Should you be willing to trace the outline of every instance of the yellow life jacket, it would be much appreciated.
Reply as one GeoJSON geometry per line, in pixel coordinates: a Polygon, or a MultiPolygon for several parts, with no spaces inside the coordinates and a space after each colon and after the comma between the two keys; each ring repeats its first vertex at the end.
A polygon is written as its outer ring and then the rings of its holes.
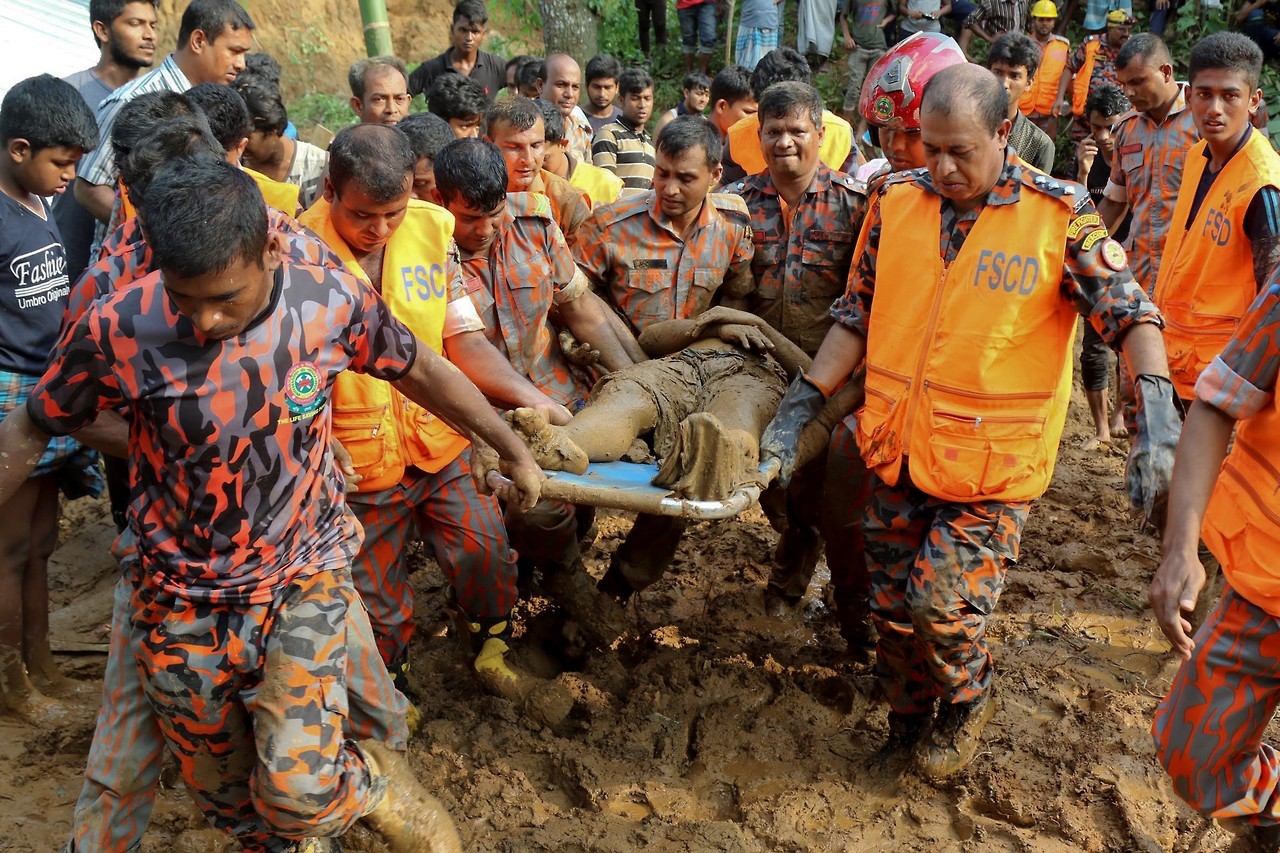
{"type": "Polygon", "coordinates": [[[291,216],[297,216],[299,211],[300,188],[296,185],[280,182],[270,178],[263,174],[247,167],[241,167],[257,184],[267,205],[283,212],[291,216]]]}

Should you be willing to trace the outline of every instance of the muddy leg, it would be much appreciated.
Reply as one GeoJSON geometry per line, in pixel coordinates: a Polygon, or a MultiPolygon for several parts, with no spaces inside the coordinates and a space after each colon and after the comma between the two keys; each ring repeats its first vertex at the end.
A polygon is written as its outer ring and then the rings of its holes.
{"type": "Polygon", "coordinates": [[[48,594],[48,561],[56,545],[58,529],[58,489],[55,476],[39,478],[39,491],[32,515],[27,566],[23,581],[23,639],[24,659],[31,679],[38,689],[51,696],[63,696],[74,690],[76,684],[58,671],[49,643],[48,626],[49,609],[48,594]]]}
{"type": "Polygon", "coordinates": [[[636,438],[654,428],[659,413],[650,393],[639,383],[621,377],[606,384],[573,419],[570,423],[559,429],[563,436],[581,448],[592,461],[616,461],[629,449],[636,438]]]}
{"type": "MultiPolygon", "coordinates": [[[[0,528],[0,709],[26,715],[34,706],[48,701],[34,688],[26,672],[24,649],[24,607],[28,586],[26,579],[31,551],[34,515],[41,489],[41,478],[26,481],[3,507],[7,515],[7,523],[0,528]]],[[[47,589],[43,591],[46,620],[35,626],[47,631],[47,589]]],[[[32,603],[38,605],[41,600],[32,586],[32,603]]]]}

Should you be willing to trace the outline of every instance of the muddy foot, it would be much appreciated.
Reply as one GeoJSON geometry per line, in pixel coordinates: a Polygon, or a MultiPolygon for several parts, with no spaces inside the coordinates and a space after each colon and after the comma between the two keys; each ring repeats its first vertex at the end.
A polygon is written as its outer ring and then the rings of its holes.
{"type": "Polygon", "coordinates": [[[29,654],[26,662],[28,675],[36,688],[48,697],[67,698],[85,691],[89,686],[76,681],[65,676],[59,671],[50,648],[46,642],[29,654]]]}
{"type": "Polygon", "coordinates": [[[386,797],[363,818],[380,835],[393,853],[461,853],[461,843],[453,821],[441,802],[427,793],[410,771],[401,756],[378,741],[363,741],[360,745],[366,756],[372,773],[387,778],[386,797]]]}
{"type": "Polygon", "coordinates": [[[544,579],[543,586],[553,600],[563,608],[579,627],[588,643],[595,646],[609,646],[626,631],[625,611],[616,600],[598,589],[580,562],[571,567],[550,572],[544,579]]]}
{"type": "Polygon", "coordinates": [[[661,462],[658,474],[653,481],[654,485],[670,489],[682,497],[693,500],[724,500],[740,485],[747,480],[758,464],[758,444],[741,431],[728,429],[713,415],[703,412],[695,412],[684,419],[679,426],[672,449],[661,462]]]}
{"type": "Polygon", "coordinates": [[[29,678],[19,650],[11,647],[0,647],[0,710],[21,718],[33,724],[42,725],[56,722],[67,713],[66,707],[41,693],[29,678]]]}
{"type": "Polygon", "coordinates": [[[574,443],[553,427],[533,408],[519,408],[507,414],[506,418],[511,427],[529,447],[531,454],[542,469],[579,474],[586,473],[589,461],[586,453],[574,443]]]}
{"type": "Polygon", "coordinates": [[[1086,452],[1097,451],[1104,451],[1109,447],[1111,438],[1109,436],[1105,438],[1094,436],[1086,440],[1082,445],[1082,450],[1086,452]]]}

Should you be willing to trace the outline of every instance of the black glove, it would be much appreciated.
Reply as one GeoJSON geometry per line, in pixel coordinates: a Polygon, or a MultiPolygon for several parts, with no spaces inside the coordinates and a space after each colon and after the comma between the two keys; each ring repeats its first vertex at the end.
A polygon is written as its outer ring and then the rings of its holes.
{"type": "Polygon", "coordinates": [[[763,433],[760,444],[760,455],[762,463],[771,458],[777,459],[780,464],[778,481],[785,489],[795,472],[799,439],[804,427],[818,416],[827,401],[826,395],[800,372],[796,377],[781,401],[774,417],[763,433]]]}
{"type": "Polygon", "coordinates": [[[1136,429],[1129,456],[1126,474],[1126,485],[1131,504],[1135,510],[1141,512],[1144,523],[1162,526],[1181,428],[1181,420],[1172,383],[1168,378],[1143,373],[1134,382],[1136,405],[1136,429]]]}

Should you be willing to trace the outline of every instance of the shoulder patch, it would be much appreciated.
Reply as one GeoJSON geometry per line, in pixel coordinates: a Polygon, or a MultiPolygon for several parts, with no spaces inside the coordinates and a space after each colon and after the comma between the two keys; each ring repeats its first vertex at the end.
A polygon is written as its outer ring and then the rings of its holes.
{"type": "Polygon", "coordinates": [[[1123,248],[1118,242],[1113,239],[1108,238],[1103,244],[1100,251],[1101,257],[1106,266],[1115,271],[1120,271],[1124,269],[1127,263],[1127,256],[1123,248]]]}
{"type": "Polygon", "coordinates": [[[523,192],[507,193],[508,209],[513,217],[535,217],[554,220],[549,198],[541,193],[523,192]]]}
{"type": "Polygon", "coordinates": [[[624,195],[614,202],[596,207],[593,212],[591,219],[597,220],[602,227],[617,223],[633,216],[647,212],[653,196],[653,190],[643,192],[624,195]]]}
{"type": "Polygon", "coordinates": [[[1078,200],[1089,198],[1088,194],[1081,185],[1074,182],[1054,178],[1032,169],[1024,169],[1022,173],[1022,186],[1038,191],[1045,195],[1058,199],[1075,210],[1078,200]]]}

